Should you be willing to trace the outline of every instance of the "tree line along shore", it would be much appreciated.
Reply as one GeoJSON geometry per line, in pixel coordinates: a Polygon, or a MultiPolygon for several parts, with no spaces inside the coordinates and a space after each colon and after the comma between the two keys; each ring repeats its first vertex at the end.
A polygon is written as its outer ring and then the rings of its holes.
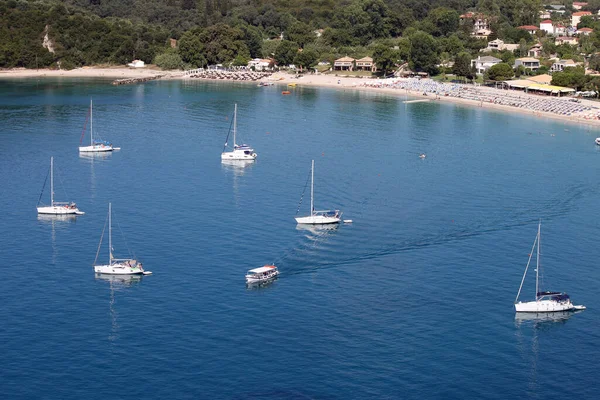
{"type": "Polygon", "coordinates": [[[432,75],[449,74],[468,79],[478,79],[473,60],[480,56],[492,55],[501,61],[484,72],[483,78],[498,80],[550,72],[554,59],[572,59],[573,65],[553,73],[553,84],[600,92],[600,78],[585,70],[600,70],[600,22],[597,18],[600,0],[591,0],[585,3],[532,0],[505,1],[501,0],[341,0],[154,0],[0,0],[0,68],[53,68],[65,70],[98,64],[123,65],[137,59],[165,70],[190,69],[215,65],[246,66],[251,59],[270,59],[271,66],[327,69],[333,69],[334,61],[345,56],[353,58],[372,57],[376,67],[375,75],[384,75],[402,65],[407,69],[432,75]],[[574,42],[558,42],[554,33],[537,28],[547,16],[558,26],[583,29],[574,42]],[[535,69],[515,65],[515,60],[528,55],[531,47],[539,48],[539,67],[535,69]],[[488,43],[498,40],[515,46],[490,50],[488,43]],[[570,21],[580,13],[585,13],[573,27],[570,21]]]}

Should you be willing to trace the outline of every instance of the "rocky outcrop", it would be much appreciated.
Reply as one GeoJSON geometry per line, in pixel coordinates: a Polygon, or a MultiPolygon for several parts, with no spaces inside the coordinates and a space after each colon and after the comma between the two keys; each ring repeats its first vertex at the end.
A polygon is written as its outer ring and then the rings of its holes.
{"type": "Polygon", "coordinates": [[[50,53],[55,53],[54,45],[53,41],[49,38],[49,33],[48,35],[49,29],[49,25],[46,25],[44,31],[44,36],[42,46],[47,49],[50,53]]]}

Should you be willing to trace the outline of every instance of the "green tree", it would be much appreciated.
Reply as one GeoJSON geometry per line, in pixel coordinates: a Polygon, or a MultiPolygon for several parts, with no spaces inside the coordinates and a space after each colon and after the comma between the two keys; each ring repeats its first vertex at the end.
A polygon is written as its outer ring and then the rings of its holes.
{"type": "Polygon", "coordinates": [[[183,65],[183,62],[179,54],[176,49],[169,48],[164,52],[155,56],[153,63],[159,67],[164,70],[168,70],[181,69],[183,65]]]}
{"type": "Polygon", "coordinates": [[[430,35],[422,31],[418,31],[410,36],[411,48],[410,59],[409,63],[410,67],[413,71],[423,71],[432,75],[437,72],[437,66],[439,59],[437,41],[430,35]]]}
{"type": "Polygon", "coordinates": [[[589,59],[589,65],[588,63],[589,68],[595,71],[600,71],[600,55],[598,54],[593,54],[589,59]]]}
{"type": "Polygon", "coordinates": [[[205,49],[203,41],[199,38],[203,30],[197,29],[186,32],[180,39],[178,43],[178,51],[183,62],[195,68],[207,66],[207,61],[204,54],[205,49]]]}
{"type": "Polygon", "coordinates": [[[296,22],[290,26],[286,34],[288,40],[295,42],[302,48],[307,44],[313,42],[316,36],[310,26],[305,23],[301,22],[296,22]]]}
{"type": "Polygon", "coordinates": [[[498,81],[502,80],[506,80],[512,78],[514,74],[512,67],[508,64],[504,63],[498,63],[489,68],[486,72],[486,79],[494,80],[498,81]]]}
{"type": "Polygon", "coordinates": [[[503,50],[500,54],[499,58],[503,61],[502,62],[510,65],[514,65],[514,62],[516,58],[514,53],[511,51],[507,50],[503,50]]]}
{"type": "Polygon", "coordinates": [[[308,49],[304,49],[303,51],[297,52],[293,60],[293,62],[296,66],[300,66],[301,70],[305,69],[309,69],[313,67],[317,64],[318,60],[318,54],[314,50],[308,49]]]}
{"type": "Polygon", "coordinates": [[[286,40],[282,40],[276,48],[274,57],[277,65],[282,66],[286,66],[293,63],[294,58],[298,52],[298,44],[294,42],[286,40]]]}
{"type": "Polygon", "coordinates": [[[462,52],[457,54],[452,69],[452,73],[458,76],[466,77],[472,79],[473,76],[471,64],[471,55],[466,52],[462,52]]]}
{"type": "Polygon", "coordinates": [[[250,53],[244,41],[244,34],[240,29],[234,28],[222,23],[220,23],[209,27],[201,32],[199,36],[202,43],[204,43],[204,56],[209,64],[215,64],[233,61],[238,56],[242,56],[246,58],[250,58],[250,53]]]}
{"type": "Polygon", "coordinates": [[[588,80],[586,76],[583,67],[568,67],[562,72],[555,72],[552,76],[552,80],[551,84],[559,86],[565,86],[573,88],[577,90],[582,90],[588,80]]]}
{"type": "Polygon", "coordinates": [[[380,44],[375,46],[372,58],[378,69],[382,71],[384,75],[387,75],[388,71],[392,70],[395,66],[398,61],[399,57],[399,52],[394,50],[388,46],[380,44]]]}
{"type": "Polygon", "coordinates": [[[457,31],[459,27],[459,13],[455,10],[450,9],[445,7],[439,7],[429,12],[428,19],[433,25],[435,27],[432,34],[436,36],[446,36],[457,31]]]}

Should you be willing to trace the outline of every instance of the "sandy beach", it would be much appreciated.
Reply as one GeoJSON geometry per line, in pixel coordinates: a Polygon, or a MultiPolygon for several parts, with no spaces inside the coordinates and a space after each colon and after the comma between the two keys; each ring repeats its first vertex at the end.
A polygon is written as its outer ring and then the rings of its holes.
{"type": "Polygon", "coordinates": [[[53,77],[78,78],[109,78],[113,79],[136,78],[140,78],[151,77],[159,75],[166,75],[166,78],[182,77],[184,71],[163,71],[159,69],[149,68],[131,68],[120,66],[118,67],[108,67],[104,68],[98,67],[87,67],[77,68],[72,70],[30,69],[21,68],[0,70],[0,79],[15,79],[30,78],[53,77]]]}
{"type": "MultiPolygon", "coordinates": [[[[278,72],[267,78],[261,80],[284,84],[294,83],[298,86],[324,87],[342,90],[352,90],[382,93],[389,95],[409,97],[430,101],[436,101],[456,103],[470,106],[503,111],[513,113],[517,112],[523,114],[541,118],[550,118],[566,122],[589,125],[600,125],[600,119],[594,118],[587,119],[580,115],[563,115],[555,113],[516,107],[477,99],[471,99],[449,96],[439,96],[430,93],[426,96],[420,91],[387,87],[377,87],[377,82],[384,82],[386,80],[318,74],[306,74],[300,77],[284,72],[278,72]]],[[[121,66],[119,67],[84,67],[71,70],[51,70],[45,69],[35,70],[22,68],[18,69],[0,70],[0,79],[15,79],[53,77],[76,78],[108,78],[112,79],[145,78],[163,75],[162,79],[194,79],[185,77],[183,71],[164,71],[153,68],[129,68],[121,66]]],[[[558,102],[563,102],[567,100],[560,98],[555,98],[519,92],[519,97],[533,101],[558,102]]],[[[489,96],[503,97],[507,95],[507,91],[487,87],[475,89],[489,96]]],[[[588,100],[581,100],[581,105],[594,108],[600,107],[600,103],[588,100]]]]}

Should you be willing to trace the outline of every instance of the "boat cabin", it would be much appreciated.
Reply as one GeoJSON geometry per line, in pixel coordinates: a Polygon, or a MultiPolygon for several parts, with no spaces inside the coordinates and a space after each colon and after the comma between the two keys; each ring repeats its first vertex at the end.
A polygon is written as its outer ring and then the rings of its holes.
{"type": "Polygon", "coordinates": [[[249,283],[263,282],[275,277],[279,274],[277,267],[273,265],[265,265],[265,266],[249,270],[246,274],[246,281],[249,283]]]}
{"type": "Polygon", "coordinates": [[[321,211],[313,211],[313,215],[318,215],[326,217],[332,217],[339,218],[340,216],[341,215],[339,210],[325,210],[321,211]]]}
{"type": "Polygon", "coordinates": [[[561,303],[570,301],[570,298],[568,294],[561,292],[542,291],[544,292],[538,292],[537,295],[537,300],[550,300],[555,301],[561,303]]]}

